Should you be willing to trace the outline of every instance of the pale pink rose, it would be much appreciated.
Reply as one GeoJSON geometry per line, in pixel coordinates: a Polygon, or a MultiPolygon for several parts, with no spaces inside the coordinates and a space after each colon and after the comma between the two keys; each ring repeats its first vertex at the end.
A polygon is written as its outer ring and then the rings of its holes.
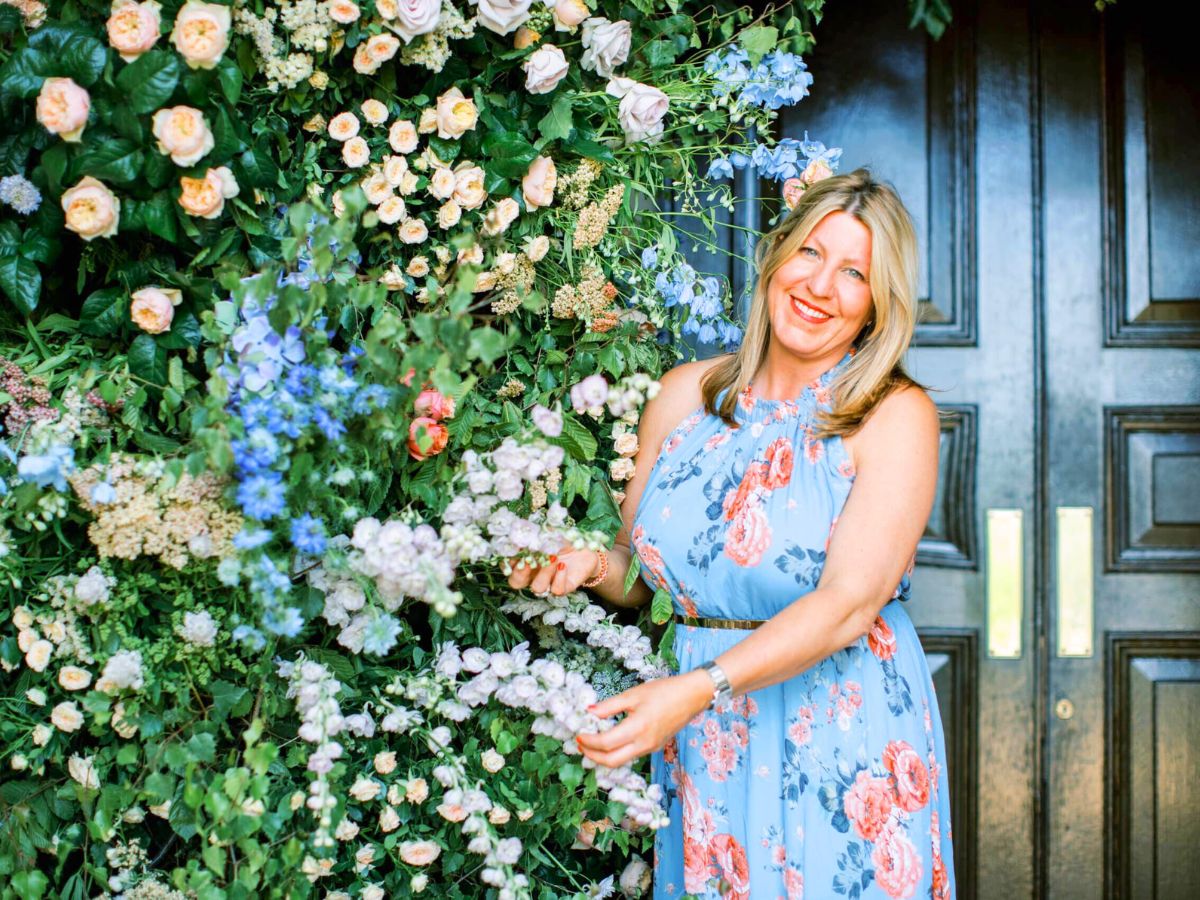
{"type": "Polygon", "coordinates": [[[532,0],[470,0],[471,4],[478,6],[478,23],[498,35],[506,35],[522,25],[529,17],[529,10],[532,0]]]}
{"type": "Polygon", "coordinates": [[[553,7],[553,18],[556,30],[574,32],[580,24],[584,22],[590,15],[590,11],[584,0],[556,0],[553,7]]]}
{"type": "Polygon", "coordinates": [[[173,163],[182,167],[191,166],[214,148],[214,138],[201,110],[186,106],[159,109],[153,116],[152,130],[157,142],[159,152],[170,156],[173,163]]]}
{"type": "Polygon", "coordinates": [[[405,154],[413,152],[418,146],[418,136],[416,128],[410,120],[397,120],[389,127],[389,144],[396,153],[405,154]]]}
{"type": "Polygon", "coordinates": [[[477,125],[478,112],[473,100],[465,97],[459,88],[452,87],[437,98],[436,108],[438,137],[444,139],[459,139],[466,131],[473,130],[477,125]]]}
{"type": "Polygon", "coordinates": [[[144,331],[151,334],[161,334],[169,330],[174,316],[174,308],[182,301],[182,292],[177,289],[166,289],[155,286],[147,286],[131,294],[130,317],[134,323],[144,331]]]}
{"type": "Polygon", "coordinates": [[[393,196],[388,198],[378,207],[377,212],[380,222],[389,225],[402,221],[406,217],[407,213],[405,202],[401,197],[393,196]]]}
{"type": "Polygon", "coordinates": [[[225,166],[207,169],[203,178],[180,177],[181,193],[178,202],[187,214],[207,219],[214,219],[220,216],[223,211],[225,201],[238,195],[239,187],[231,171],[225,166]]]}
{"type": "Polygon", "coordinates": [[[403,223],[398,231],[398,236],[403,243],[411,245],[423,243],[428,237],[428,228],[422,219],[413,217],[408,219],[403,223]]]}
{"type": "Polygon", "coordinates": [[[496,203],[485,217],[482,230],[485,236],[494,237],[503,233],[519,215],[520,209],[516,201],[511,198],[505,197],[496,203]]]}
{"type": "Polygon", "coordinates": [[[348,25],[358,20],[360,16],[360,9],[358,5],[350,0],[333,0],[329,5],[329,14],[331,19],[339,24],[348,25]]]}
{"type": "Polygon", "coordinates": [[[402,860],[409,865],[420,866],[428,866],[437,859],[441,852],[441,847],[432,841],[421,840],[400,842],[399,853],[402,860]]]}
{"type": "Polygon", "coordinates": [[[414,403],[414,409],[417,415],[429,417],[437,421],[454,416],[456,405],[454,398],[448,397],[433,389],[427,389],[420,392],[414,403]]]}
{"type": "Polygon", "coordinates": [[[75,185],[63,193],[60,202],[65,215],[65,228],[79,234],[86,242],[98,237],[111,237],[117,233],[119,221],[120,202],[110,189],[92,176],[85,176],[75,185]]]}
{"type": "Polygon", "coordinates": [[[90,107],[90,97],[89,92],[69,78],[52,77],[44,79],[36,103],[36,118],[47,130],[68,142],[80,142],[82,133],[87,123],[90,107]]]}
{"type": "Polygon", "coordinates": [[[583,67],[605,78],[611,78],[616,67],[622,65],[628,58],[630,50],[632,34],[630,22],[623,20],[612,22],[603,17],[591,17],[582,23],[582,45],[584,49],[580,61],[583,67]]]}
{"type": "Polygon", "coordinates": [[[752,567],[758,565],[771,542],[772,534],[769,522],[764,512],[758,504],[750,504],[733,517],[726,532],[725,554],[741,567],[752,567]]]}
{"type": "Polygon", "coordinates": [[[450,169],[445,167],[437,167],[430,176],[428,188],[430,194],[436,198],[442,200],[448,199],[453,195],[457,180],[455,173],[450,169]]]}
{"type": "Polygon", "coordinates": [[[394,35],[379,34],[371,36],[366,43],[366,52],[376,66],[392,59],[399,50],[400,42],[394,35]]]}
{"type": "Polygon", "coordinates": [[[452,822],[459,822],[464,820],[468,815],[468,811],[458,804],[447,804],[443,803],[437,807],[437,812],[446,820],[452,822]]]}
{"type": "Polygon", "coordinates": [[[138,2],[134,0],[114,0],[111,6],[111,15],[105,24],[110,44],[126,62],[130,62],[153,47],[161,33],[161,5],[153,0],[138,2]]]}
{"type": "Polygon", "coordinates": [[[557,179],[556,165],[550,157],[539,155],[532,162],[527,173],[522,180],[522,191],[527,209],[532,210],[550,206],[553,202],[557,179]]]}
{"type": "Polygon", "coordinates": [[[785,180],[782,189],[782,195],[785,203],[789,210],[794,210],[802,197],[805,189],[805,185],[800,178],[794,177],[785,180]]]}
{"type": "Polygon", "coordinates": [[[189,0],[182,7],[176,17],[171,35],[174,45],[189,67],[195,69],[211,69],[216,66],[228,46],[231,21],[230,7],[193,0],[189,0]]]}
{"type": "Polygon", "coordinates": [[[388,26],[408,43],[418,36],[429,33],[435,30],[440,18],[443,0],[397,0],[394,15],[385,16],[393,22],[388,26]]]}
{"type": "Polygon", "coordinates": [[[875,867],[875,882],[889,897],[904,899],[913,897],[923,872],[921,856],[907,836],[898,828],[893,828],[874,846],[871,857],[875,867]]]}
{"type": "Polygon", "coordinates": [[[820,159],[814,159],[808,163],[805,169],[801,174],[800,179],[804,185],[809,186],[832,175],[832,170],[827,161],[820,159]]]}
{"type": "Polygon", "coordinates": [[[453,198],[463,209],[470,210],[479,208],[487,198],[487,193],[484,183],[485,174],[481,167],[467,163],[462,163],[455,169],[456,183],[453,198]]]}
{"type": "Polygon", "coordinates": [[[460,205],[453,200],[449,200],[438,209],[438,226],[444,230],[451,228],[460,221],[462,211],[460,205]]]}
{"type": "Polygon", "coordinates": [[[350,168],[361,168],[370,162],[370,149],[364,138],[360,136],[354,136],[342,144],[342,157],[345,164],[350,168]]]}
{"type": "MultiPolygon", "coordinates": [[[[447,428],[432,418],[424,416],[419,416],[412,421],[409,432],[408,449],[411,457],[416,460],[421,461],[431,456],[436,455],[444,450],[447,444],[449,436],[447,428]],[[429,443],[425,450],[421,450],[420,436],[422,432],[429,443]]],[[[450,821],[460,821],[460,819],[450,819],[450,821]]],[[[442,812],[441,806],[438,812],[442,812]]]]}
{"type": "Polygon", "coordinates": [[[369,124],[376,125],[383,124],[387,120],[389,113],[387,106],[379,100],[371,98],[364,101],[360,107],[364,117],[369,124]]]}
{"type": "Polygon", "coordinates": [[[532,30],[523,25],[518,29],[514,36],[513,45],[515,50],[523,50],[535,44],[541,37],[540,33],[532,30]]]}
{"type": "Polygon", "coordinates": [[[843,800],[843,810],[859,836],[869,841],[875,841],[883,831],[889,819],[893,805],[893,795],[887,779],[872,776],[869,771],[863,770],[858,772],[855,782],[845,794],[843,800]]]}
{"type": "Polygon", "coordinates": [[[624,78],[614,78],[608,84],[607,93],[620,98],[618,118],[625,135],[625,143],[629,144],[641,141],[652,142],[661,137],[664,129],[663,120],[669,108],[669,97],[660,89],[624,78]]]}
{"type": "Polygon", "coordinates": [[[526,74],[526,89],[529,93],[538,95],[552,92],[569,72],[569,65],[561,49],[551,44],[545,44],[539,48],[524,61],[522,67],[526,74]]]}
{"type": "Polygon", "coordinates": [[[347,111],[335,115],[329,122],[327,127],[329,136],[334,140],[341,142],[347,141],[359,134],[360,126],[359,119],[351,112],[347,111]]]}
{"type": "Polygon", "coordinates": [[[929,802],[930,784],[930,774],[921,757],[911,745],[903,741],[890,741],[883,752],[883,761],[886,768],[892,773],[897,805],[909,812],[916,812],[929,802]]]}

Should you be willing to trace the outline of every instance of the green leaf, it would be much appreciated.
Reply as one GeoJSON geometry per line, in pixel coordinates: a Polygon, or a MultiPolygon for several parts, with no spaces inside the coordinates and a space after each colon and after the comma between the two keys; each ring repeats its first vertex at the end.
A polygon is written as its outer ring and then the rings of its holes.
{"type": "Polygon", "coordinates": [[[19,226],[15,222],[9,221],[0,221],[0,255],[15,255],[19,252],[19,248],[21,240],[21,234],[19,226]]]}
{"type": "Polygon", "coordinates": [[[159,343],[164,349],[173,350],[183,350],[193,347],[199,346],[202,337],[199,323],[194,313],[189,310],[175,315],[170,331],[159,338],[159,343]]]}
{"type": "Polygon", "coordinates": [[[151,113],[165,106],[177,87],[182,70],[182,66],[176,54],[165,50],[152,50],[143,54],[123,68],[116,77],[116,84],[126,95],[126,102],[133,111],[140,114],[151,113]]]}
{"type": "Polygon", "coordinates": [[[213,711],[216,721],[224,721],[230,713],[249,693],[248,689],[222,680],[216,680],[209,683],[208,688],[212,695],[214,707],[213,711]]]}
{"type": "Polygon", "coordinates": [[[11,885],[17,896],[25,900],[37,900],[44,895],[49,885],[49,881],[46,875],[35,869],[25,869],[12,876],[11,885]]]}
{"type": "Polygon", "coordinates": [[[482,360],[485,364],[490,365],[505,352],[507,341],[502,333],[487,326],[471,330],[468,354],[470,358],[482,360]]]}
{"type": "Polygon", "coordinates": [[[644,52],[647,63],[653,68],[659,68],[674,64],[679,52],[672,40],[655,40],[648,43],[645,47],[644,52]]]}
{"type": "Polygon", "coordinates": [[[623,596],[628,596],[640,574],[641,564],[640,557],[635,553],[630,553],[631,558],[630,563],[623,585],[623,596]]]}
{"type": "Polygon", "coordinates": [[[572,113],[573,97],[567,93],[556,98],[549,112],[539,121],[538,128],[540,134],[546,141],[563,139],[567,137],[574,127],[572,113]]]}
{"type": "Polygon", "coordinates": [[[53,62],[54,75],[69,77],[82,86],[89,87],[99,79],[107,63],[108,49],[104,43],[89,34],[83,25],[68,25],[48,24],[33,32],[28,40],[28,45],[41,51],[53,62]]]}
{"type": "Polygon", "coordinates": [[[44,79],[52,73],[53,65],[50,56],[32,47],[26,47],[14,53],[0,70],[0,95],[8,95],[23,98],[31,97],[39,92],[44,79]]]}
{"type": "Polygon", "coordinates": [[[738,42],[747,52],[750,66],[757,66],[763,56],[775,48],[778,42],[779,34],[777,28],[766,26],[760,26],[744,30],[738,37],[738,42]]]}
{"type": "Polygon", "coordinates": [[[494,172],[506,178],[519,178],[525,175],[530,164],[537,155],[537,150],[525,140],[515,136],[492,136],[484,139],[483,151],[490,159],[484,164],[489,172],[494,172]]]}
{"type": "Polygon", "coordinates": [[[72,167],[76,175],[90,175],[108,184],[128,185],[136,181],[143,164],[143,153],[139,146],[129,140],[111,138],[86,145],[76,158],[72,167]]]}
{"type": "Polygon", "coordinates": [[[79,327],[84,334],[101,337],[113,337],[122,326],[129,323],[128,310],[129,298],[125,290],[116,286],[95,291],[85,300],[80,310],[79,327]]]}
{"type": "Polygon", "coordinates": [[[582,782],[584,771],[582,765],[570,761],[562,763],[559,767],[558,772],[558,777],[565,787],[572,791],[582,782]]]}
{"type": "Polygon", "coordinates": [[[18,253],[24,258],[47,265],[51,264],[58,257],[61,247],[59,243],[38,231],[30,229],[26,232],[18,253]]]}
{"type": "Polygon", "coordinates": [[[189,760],[197,762],[212,762],[215,758],[215,740],[212,734],[201,733],[194,735],[186,744],[189,760]]]}
{"type": "Polygon", "coordinates": [[[243,82],[243,76],[235,61],[225,56],[217,66],[217,75],[225,98],[230,104],[237,105],[241,95],[243,82]]]}
{"type": "Polygon", "coordinates": [[[670,594],[665,589],[659,588],[653,596],[651,603],[651,620],[656,624],[662,624],[666,622],[671,618],[673,611],[673,606],[670,594]]]}
{"type": "Polygon", "coordinates": [[[136,202],[139,221],[146,230],[168,241],[175,242],[177,233],[177,217],[175,213],[176,204],[171,195],[168,191],[159,191],[149,200],[136,202]]]}
{"type": "Polygon", "coordinates": [[[0,256],[0,288],[21,311],[28,315],[36,309],[40,297],[42,281],[41,274],[36,264],[25,258],[14,255],[0,256]]]}
{"type": "Polygon", "coordinates": [[[4,5],[0,5],[0,32],[5,34],[12,33],[20,29],[23,23],[23,18],[21,14],[15,7],[4,5]]]}
{"type": "Polygon", "coordinates": [[[157,152],[149,152],[144,155],[143,176],[146,184],[151,188],[157,190],[168,184],[179,171],[168,155],[157,152]]]}
{"type": "Polygon", "coordinates": [[[61,195],[63,188],[62,180],[66,171],[68,161],[67,152],[67,144],[60,141],[52,146],[43,153],[40,160],[40,167],[45,175],[49,190],[52,195],[61,195]]]}
{"type": "Polygon", "coordinates": [[[271,158],[270,154],[257,147],[252,147],[241,154],[237,159],[244,174],[244,181],[240,179],[239,183],[261,188],[270,188],[278,186],[279,169],[271,158]]]}
{"type": "Polygon", "coordinates": [[[165,385],[167,381],[167,351],[159,345],[150,334],[142,334],[135,338],[130,347],[127,357],[130,370],[133,375],[155,385],[165,385]]]}
{"type": "Polygon", "coordinates": [[[569,413],[564,413],[563,418],[563,428],[561,434],[550,441],[560,446],[576,459],[582,462],[594,462],[598,447],[597,440],[579,420],[569,413]]]}

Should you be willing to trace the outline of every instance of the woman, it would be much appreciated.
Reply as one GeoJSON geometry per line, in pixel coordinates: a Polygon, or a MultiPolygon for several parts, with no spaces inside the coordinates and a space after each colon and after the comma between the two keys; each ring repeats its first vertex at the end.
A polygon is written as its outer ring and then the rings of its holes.
{"type": "Polygon", "coordinates": [[[512,586],[562,593],[584,585],[615,604],[641,605],[659,588],[674,600],[679,675],[639,685],[592,708],[599,717],[627,714],[608,732],[578,735],[580,750],[595,762],[614,767],[651,751],[654,778],[667,789],[671,822],[656,838],[654,897],[752,897],[953,897],[954,885],[944,742],[930,673],[913,627],[904,610],[914,553],[934,501],[939,437],[937,408],[900,365],[915,324],[916,240],[910,217],[893,191],[861,171],[822,180],[806,190],[793,211],[759,244],[759,275],[743,345],[735,355],[683,365],[669,372],[640,422],[638,466],[623,505],[624,526],[611,553],[566,552],[552,566],[514,571],[512,586]],[[625,597],[622,588],[635,551],[643,580],[625,597]]]}

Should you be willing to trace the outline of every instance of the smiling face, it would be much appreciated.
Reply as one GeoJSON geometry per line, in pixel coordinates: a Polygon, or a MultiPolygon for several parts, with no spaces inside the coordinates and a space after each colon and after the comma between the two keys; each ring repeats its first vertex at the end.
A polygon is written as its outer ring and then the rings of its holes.
{"type": "Polygon", "coordinates": [[[796,253],[773,273],[766,289],[771,333],[771,353],[782,352],[805,362],[835,364],[845,355],[871,315],[872,299],[869,279],[872,242],[871,232],[862,222],[848,213],[836,211],[824,217],[813,229],[796,253]]]}

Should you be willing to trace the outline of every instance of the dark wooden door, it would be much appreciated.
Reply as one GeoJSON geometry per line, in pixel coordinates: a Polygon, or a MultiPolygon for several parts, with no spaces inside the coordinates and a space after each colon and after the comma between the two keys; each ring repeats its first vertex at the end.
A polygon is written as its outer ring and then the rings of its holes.
{"type": "Polygon", "coordinates": [[[919,555],[910,614],[919,628],[934,675],[948,743],[959,897],[1193,897],[1200,879],[1200,430],[1200,202],[1199,56],[1164,7],[1123,1],[1101,16],[1087,3],[955,2],[953,26],[939,42],[907,29],[903,5],[892,0],[829,4],[809,60],[815,79],[811,96],[785,115],[783,136],[815,138],[845,148],[842,171],[865,164],[897,187],[915,215],[921,240],[923,319],[909,363],[945,412],[939,494],[919,555]]]}

